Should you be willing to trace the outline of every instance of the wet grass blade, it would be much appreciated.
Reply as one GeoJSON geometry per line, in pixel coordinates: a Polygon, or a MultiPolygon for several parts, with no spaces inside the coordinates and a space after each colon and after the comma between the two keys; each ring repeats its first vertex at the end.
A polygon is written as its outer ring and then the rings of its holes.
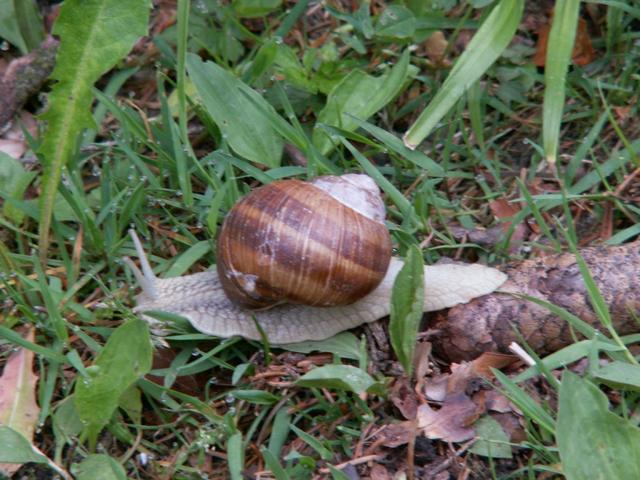
{"type": "Polygon", "coordinates": [[[409,249],[405,263],[397,277],[392,290],[389,333],[392,346],[408,378],[410,378],[413,364],[413,360],[420,320],[422,319],[424,299],[424,273],[422,253],[418,247],[413,247],[409,249]]]}
{"type": "Polygon", "coordinates": [[[458,100],[486,71],[493,64],[510,42],[514,34],[522,16],[524,2],[520,0],[502,0],[494,9],[484,22],[475,35],[464,52],[459,58],[449,75],[433,99],[415,122],[405,134],[403,140],[407,147],[413,149],[425,138],[429,135],[437,124],[458,100]]]}
{"type": "Polygon", "coordinates": [[[558,0],[555,5],[553,21],[547,44],[553,47],[547,49],[545,68],[545,89],[543,109],[543,145],[546,161],[553,165],[556,160],[559,137],[565,98],[565,81],[574,43],[578,19],[580,0],[558,0]]]}
{"type": "Polygon", "coordinates": [[[176,162],[178,170],[178,178],[185,203],[188,207],[192,207],[193,203],[193,196],[188,166],[189,161],[189,157],[195,158],[189,140],[187,128],[187,113],[185,87],[186,79],[186,70],[185,66],[188,37],[188,23],[190,2],[187,0],[178,0],[178,18],[177,71],[177,85],[178,109],[180,140],[174,139],[174,146],[180,145],[180,148],[173,148],[176,152],[176,162]]]}

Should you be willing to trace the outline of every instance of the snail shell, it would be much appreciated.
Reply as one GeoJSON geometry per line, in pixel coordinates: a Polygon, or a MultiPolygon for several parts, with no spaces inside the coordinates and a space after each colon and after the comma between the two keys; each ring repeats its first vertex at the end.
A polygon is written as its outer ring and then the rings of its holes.
{"type": "Polygon", "coordinates": [[[385,276],[391,257],[391,238],[384,223],[385,209],[378,187],[372,179],[365,175],[349,174],[338,177],[334,176],[319,177],[310,182],[295,180],[277,181],[255,190],[242,199],[232,208],[224,222],[219,235],[217,268],[221,284],[227,296],[239,304],[252,308],[262,308],[284,303],[324,306],[346,305],[355,302],[375,289],[385,276]]]}

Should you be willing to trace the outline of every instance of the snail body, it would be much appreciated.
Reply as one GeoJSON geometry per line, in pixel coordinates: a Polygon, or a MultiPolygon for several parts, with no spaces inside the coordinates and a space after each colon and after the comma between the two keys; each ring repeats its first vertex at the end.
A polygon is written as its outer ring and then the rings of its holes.
{"type": "MultiPolygon", "coordinates": [[[[218,245],[218,270],[165,279],[155,277],[136,232],[130,231],[141,266],[141,271],[129,258],[125,259],[144,291],[136,297],[135,311],[151,324],[158,323],[144,311],[164,311],[185,317],[201,333],[222,337],[238,336],[260,340],[262,331],[273,345],[328,338],[337,333],[389,315],[391,294],[395,279],[404,264],[401,259],[391,257],[391,240],[384,224],[384,204],[373,180],[363,175],[346,175],[341,177],[320,177],[310,184],[293,180],[275,182],[248,195],[231,210],[221,230],[218,245]]],[[[446,264],[424,267],[424,311],[441,310],[492,292],[506,280],[506,275],[495,269],[477,264],[446,264]]]]}

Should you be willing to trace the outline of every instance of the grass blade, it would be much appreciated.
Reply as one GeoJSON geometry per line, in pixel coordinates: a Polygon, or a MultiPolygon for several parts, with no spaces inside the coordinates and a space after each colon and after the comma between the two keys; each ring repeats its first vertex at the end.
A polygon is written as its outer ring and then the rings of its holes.
{"type": "Polygon", "coordinates": [[[180,152],[176,152],[176,159],[178,171],[178,179],[187,208],[193,206],[193,197],[190,178],[187,164],[189,155],[195,159],[189,140],[187,128],[187,114],[185,89],[186,77],[186,70],[185,65],[188,37],[188,25],[190,1],[186,0],[178,0],[178,37],[177,60],[177,86],[178,110],[180,138],[180,152]]]}
{"type": "Polygon", "coordinates": [[[45,34],[42,20],[40,16],[38,5],[35,0],[13,0],[13,5],[17,22],[20,28],[21,33],[27,48],[30,51],[39,46],[44,39],[45,34]]]}
{"type": "Polygon", "coordinates": [[[424,272],[422,254],[418,247],[410,247],[404,266],[397,277],[392,290],[389,332],[391,343],[396,354],[405,371],[407,377],[411,377],[415,347],[417,343],[417,337],[419,325],[422,318],[424,299],[424,272]]]}
{"type": "Polygon", "coordinates": [[[551,415],[526,392],[519,387],[508,377],[497,369],[491,369],[499,383],[500,381],[503,392],[525,415],[538,423],[543,429],[552,434],[555,434],[555,421],[551,415]]]}
{"type": "Polygon", "coordinates": [[[242,471],[244,467],[244,450],[242,444],[242,432],[234,432],[229,438],[227,444],[227,453],[229,473],[232,480],[242,480],[243,478],[242,471]]]}
{"type": "Polygon", "coordinates": [[[543,109],[543,146],[546,160],[551,164],[555,163],[556,159],[559,135],[565,99],[565,81],[574,43],[578,19],[580,0],[558,0],[555,5],[553,21],[547,44],[553,47],[547,49],[545,68],[545,91],[543,109]]]}
{"type": "Polygon", "coordinates": [[[494,9],[484,22],[454,66],[449,75],[431,102],[405,134],[403,138],[404,143],[408,148],[415,149],[420,142],[429,135],[436,125],[465,92],[478,80],[495,61],[510,42],[514,34],[522,16],[524,0],[502,0],[494,9]]]}

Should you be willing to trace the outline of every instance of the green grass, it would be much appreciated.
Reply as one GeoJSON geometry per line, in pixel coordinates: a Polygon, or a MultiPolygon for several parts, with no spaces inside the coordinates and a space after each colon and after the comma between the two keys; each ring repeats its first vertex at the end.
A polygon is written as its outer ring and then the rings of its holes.
{"type": "MultiPolygon", "coordinates": [[[[434,29],[445,31],[448,59],[465,61],[456,41],[491,18],[492,6],[475,8],[472,1],[451,9],[422,10],[415,1],[373,14],[365,7],[351,13],[331,7],[327,23],[310,2],[237,2],[233,5],[180,0],[175,24],[147,40],[158,53],[152,61],[141,56],[135,69],[121,65],[102,77],[91,90],[93,118],[97,126],[68,148],[58,188],[44,187],[47,178],[39,167],[33,173],[0,153],[0,364],[4,364],[16,346],[35,352],[38,404],[36,446],[60,467],[72,471],[112,468],[112,479],[126,471],[127,478],[237,478],[262,466],[279,479],[309,478],[368,451],[374,428],[403,418],[390,400],[389,386],[401,370],[395,356],[385,364],[372,356],[366,335],[361,329],[324,344],[330,355],[308,348],[296,353],[253,341],[209,338],[177,320],[163,340],[156,338],[155,363],[145,377],[146,328],[135,322],[131,308],[139,288],[121,258],[136,255],[128,230],[139,232],[157,276],[170,276],[205,270],[216,263],[215,234],[228,209],[241,197],[260,184],[287,177],[306,178],[325,173],[369,172],[387,196],[387,221],[399,256],[422,244],[425,264],[446,257],[500,264],[546,251],[568,251],[595,242],[621,243],[637,237],[640,227],[638,177],[621,192],[615,192],[639,166],[640,136],[637,101],[640,82],[637,8],[600,4],[601,30],[590,32],[597,55],[588,66],[572,66],[556,85],[530,63],[536,33],[521,29],[495,62],[473,69],[474,78],[459,78],[465,66],[435,67],[413,45],[420,45],[434,29]],[[491,201],[506,199],[521,208],[501,242],[482,246],[456,237],[453,227],[490,228],[500,224],[488,208],[491,201]],[[419,147],[410,151],[400,138],[421,124],[420,113],[435,110],[442,114],[418,135],[419,147]],[[37,251],[42,214],[41,193],[53,210],[48,251],[37,251]],[[109,398],[91,398],[92,384],[108,384],[121,372],[123,382],[109,398]],[[543,104],[563,91],[566,99],[549,126],[543,104]],[[518,248],[511,248],[516,226],[526,222],[538,227],[518,248]],[[335,101],[322,113],[331,98],[367,98],[370,89],[379,89],[374,110],[357,102],[335,101]],[[279,153],[285,143],[294,145],[308,160],[304,166],[279,153]],[[35,343],[23,339],[21,326],[36,326],[35,343]],[[345,368],[358,370],[357,383],[343,381],[345,368]],[[610,217],[612,234],[604,239],[598,227],[610,217]],[[121,338],[133,325],[143,333],[124,342],[121,338]],[[544,129],[559,130],[557,141],[549,143],[544,129]],[[557,152],[554,171],[545,166],[551,151],[557,152]],[[119,346],[130,356],[109,360],[119,346]],[[253,3],[265,8],[257,13],[247,6],[253,3]],[[91,422],[92,409],[102,415],[91,422]]],[[[479,457],[478,477],[528,478],[585,460],[565,446],[570,425],[585,425],[583,435],[594,435],[601,421],[624,455],[624,442],[637,437],[634,417],[638,406],[637,360],[627,347],[639,340],[633,336],[618,338],[599,292],[582,272],[608,339],[557,307],[554,311],[590,338],[551,355],[518,379],[500,375],[496,384],[524,413],[526,440],[514,447],[522,468],[479,457]],[[588,369],[584,380],[553,376],[552,371],[585,358],[593,360],[602,357],[613,361],[613,367],[588,369]],[[588,398],[584,411],[567,414],[567,400],[581,394],[588,398]],[[610,410],[595,384],[615,388],[617,401],[610,410]]],[[[31,28],[0,21],[0,34],[23,48],[37,39],[38,16],[27,12],[17,20],[31,28]]],[[[384,450],[392,465],[407,458],[406,446],[384,450]]],[[[30,145],[35,152],[48,137],[38,137],[30,145]]],[[[487,38],[501,51],[506,39],[487,38]]]]}

